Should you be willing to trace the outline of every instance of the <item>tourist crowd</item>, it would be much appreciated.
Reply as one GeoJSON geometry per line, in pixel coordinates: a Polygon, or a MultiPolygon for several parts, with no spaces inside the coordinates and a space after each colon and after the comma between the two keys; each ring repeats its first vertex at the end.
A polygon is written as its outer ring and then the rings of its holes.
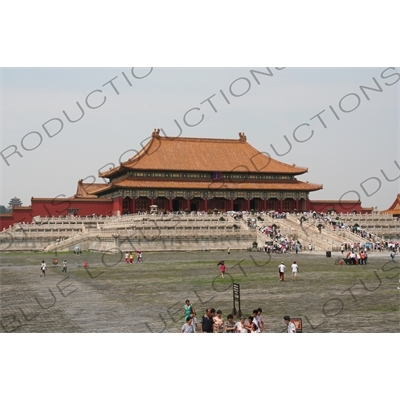
{"type": "Polygon", "coordinates": [[[221,309],[216,311],[214,308],[207,308],[205,313],[198,322],[196,317],[196,313],[193,307],[188,300],[186,300],[185,307],[185,324],[182,326],[181,333],[193,333],[197,332],[204,333],[260,333],[266,328],[262,316],[262,309],[260,308],[253,310],[253,313],[247,318],[241,316],[239,321],[235,322],[232,314],[227,315],[226,320],[223,317],[221,309]]]}

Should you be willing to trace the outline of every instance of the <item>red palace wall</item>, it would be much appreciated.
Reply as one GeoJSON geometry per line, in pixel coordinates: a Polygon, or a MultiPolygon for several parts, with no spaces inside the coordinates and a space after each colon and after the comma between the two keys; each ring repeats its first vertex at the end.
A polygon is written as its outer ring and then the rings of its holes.
{"type": "Polygon", "coordinates": [[[310,206],[309,210],[312,210],[318,212],[323,212],[325,213],[331,210],[333,210],[338,213],[350,213],[354,212],[361,213],[369,213],[373,210],[369,209],[363,209],[360,201],[346,201],[346,202],[338,200],[334,201],[326,201],[310,200],[310,206]]]}
{"type": "MultiPolygon", "coordinates": [[[[122,198],[106,199],[88,199],[84,200],[74,199],[56,198],[54,199],[31,199],[32,205],[30,206],[14,207],[12,214],[8,215],[4,214],[0,215],[0,230],[7,228],[11,225],[22,222],[30,223],[35,216],[48,217],[66,215],[72,210],[76,210],[76,214],[80,216],[85,216],[94,214],[106,216],[117,215],[118,211],[122,214],[123,204],[122,198]]],[[[361,213],[370,213],[373,209],[362,209],[361,202],[353,201],[320,201],[316,200],[314,201],[307,199],[306,204],[307,211],[326,212],[333,210],[339,213],[350,213],[354,212],[361,213]]]]}
{"type": "Polygon", "coordinates": [[[7,228],[11,225],[23,222],[28,223],[32,222],[33,217],[38,216],[45,217],[60,216],[69,214],[68,210],[77,210],[77,215],[82,216],[92,215],[93,214],[106,216],[109,215],[113,215],[113,202],[111,199],[101,200],[82,200],[59,198],[54,199],[32,199],[32,204],[28,207],[14,207],[12,214],[8,215],[4,214],[0,216],[0,230],[7,228]]]}

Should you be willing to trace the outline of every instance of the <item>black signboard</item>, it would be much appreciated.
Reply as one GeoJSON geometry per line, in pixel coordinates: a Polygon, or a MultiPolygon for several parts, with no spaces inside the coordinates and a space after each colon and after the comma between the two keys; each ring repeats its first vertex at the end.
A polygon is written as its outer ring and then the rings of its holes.
{"type": "Polygon", "coordinates": [[[233,283],[233,309],[232,313],[234,316],[238,316],[241,317],[242,315],[240,303],[240,285],[235,283],[233,283]],[[238,304],[238,308],[236,308],[236,301],[238,304]]]}

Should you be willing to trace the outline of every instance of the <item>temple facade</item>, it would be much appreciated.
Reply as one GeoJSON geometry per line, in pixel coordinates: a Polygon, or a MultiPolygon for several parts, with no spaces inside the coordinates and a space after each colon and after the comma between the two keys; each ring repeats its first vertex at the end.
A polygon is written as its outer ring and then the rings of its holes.
{"type": "MultiPolygon", "coordinates": [[[[99,176],[108,183],[86,183],[80,180],[74,196],[50,198],[32,197],[30,206],[14,205],[11,214],[0,214],[0,230],[5,229],[17,223],[30,223],[35,216],[98,215],[109,216],[149,212],[153,205],[161,212],[192,211],[214,212],[235,211],[272,211],[285,212],[314,210],[320,212],[369,213],[373,210],[363,208],[360,201],[326,200],[309,200],[310,193],[322,189],[322,185],[302,181],[297,178],[308,172],[307,168],[286,164],[273,159],[250,145],[244,133],[240,133],[237,139],[222,139],[167,137],[160,135],[160,130],[154,130],[149,141],[135,156],[99,176]]],[[[388,212],[397,214],[399,206],[396,201],[388,212]]]]}
{"type": "Polygon", "coordinates": [[[187,211],[265,211],[272,210],[281,212],[310,210],[309,197],[310,192],[322,189],[322,185],[299,181],[297,176],[307,173],[309,169],[287,164],[274,160],[250,145],[244,133],[239,133],[239,139],[172,138],[160,136],[160,130],[154,130],[151,139],[135,156],[116,167],[99,175],[110,182],[103,184],[89,184],[79,181],[74,199],[112,199],[112,214],[124,214],[148,211],[155,204],[160,212],[187,211]]]}

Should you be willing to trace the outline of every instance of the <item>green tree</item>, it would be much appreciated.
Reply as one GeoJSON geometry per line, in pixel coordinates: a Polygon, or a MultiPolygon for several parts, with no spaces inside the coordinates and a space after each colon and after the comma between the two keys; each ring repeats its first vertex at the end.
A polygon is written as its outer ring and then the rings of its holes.
{"type": "Polygon", "coordinates": [[[0,212],[1,214],[5,214],[10,212],[10,209],[7,207],[3,205],[0,205],[0,212]]]}

